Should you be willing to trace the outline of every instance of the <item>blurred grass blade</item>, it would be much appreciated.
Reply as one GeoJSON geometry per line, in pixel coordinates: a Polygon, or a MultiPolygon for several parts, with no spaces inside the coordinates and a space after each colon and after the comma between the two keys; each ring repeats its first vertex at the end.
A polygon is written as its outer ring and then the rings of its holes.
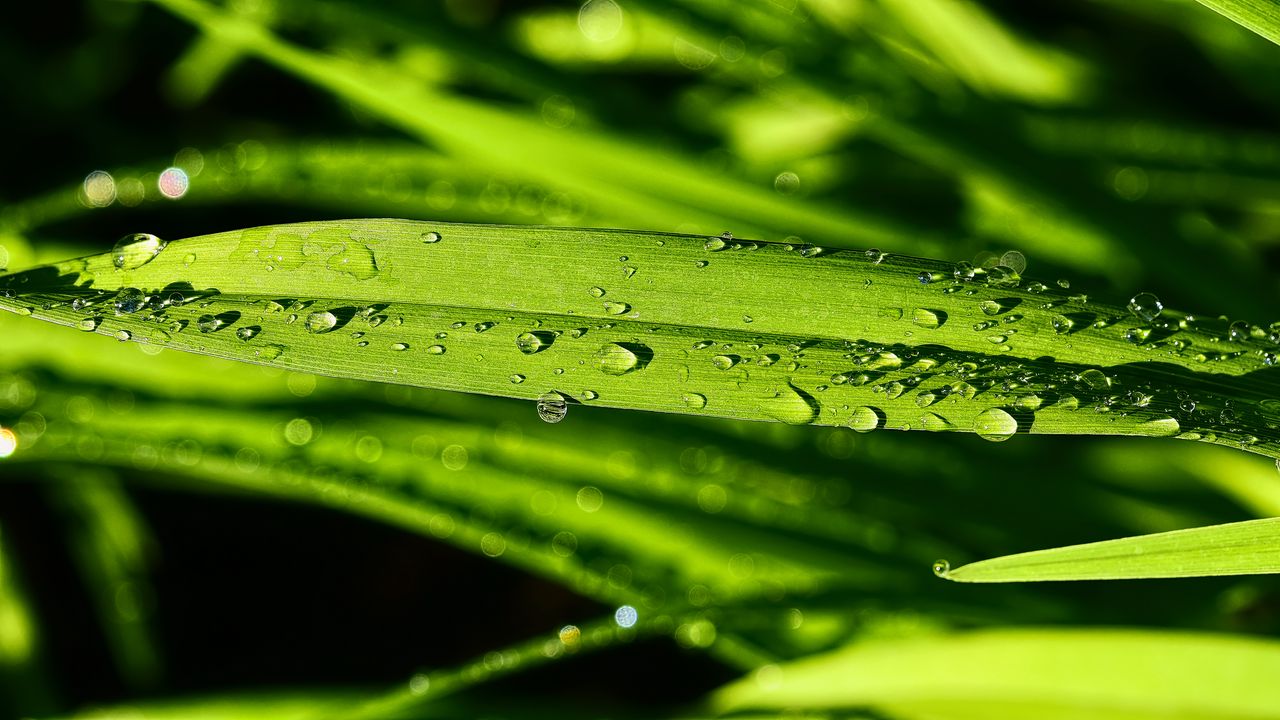
{"type": "Polygon", "coordinates": [[[9,539],[0,526],[0,713],[14,717],[25,717],[37,713],[46,712],[53,707],[53,699],[42,657],[43,634],[15,563],[9,539]]]}
{"type": "Polygon", "coordinates": [[[387,220],[351,220],[254,228],[166,243],[149,235],[130,236],[112,252],[0,277],[0,308],[119,339],[310,373],[537,400],[542,414],[560,402],[796,424],[976,432],[989,440],[1003,440],[1018,432],[1174,436],[1239,446],[1274,457],[1280,454],[1275,345],[1259,327],[1186,317],[1141,294],[1127,311],[1022,280],[1012,266],[981,268],[902,256],[659,233],[450,224],[387,220]]]}
{"type": "Polygon", "coordinates": [[[53,468],[54,481],[46,485],[52,501],[65,517],[71,550],[86,585],[94,598],[99,621],[120,674],[127,683],[138,689],[154,686],[161,680],[163,667],[151,622],[153,596],[149,575],[150,565],[156,549],[154,541],[140,513],[112,473],[101,468],[53,468]]]}
{"type": "Polygon", "coordinates": [[[1280,518],[1266,518],[1099,542],[1017,554],[973,563],[947,570],[944,564],[935,568],[943,578],[960,582],[1013,582],[1161,578],[1280,573],[1280,518]]]}
{"type": "Polygon", "coordinates": [[[1069,630],[1003,630],[902,641],[874,641],[777,667],[724,688],[715,697],[715,707],[723,712],[760,708],[812,710],[870,708],[904,719],[933,718],[1091,720],[1135,720],[1181,718],[1232,720],[1274,718],[1280,705],[1280,643],[1221,635],[1138,631],[1073,629],[1069,630]]]}
{"type": "Polygon", "coordinates": [[[1200,3],[1274,43],[1280,44],[1280,1],[1274,0],[1196,0],[1200,3]]]}

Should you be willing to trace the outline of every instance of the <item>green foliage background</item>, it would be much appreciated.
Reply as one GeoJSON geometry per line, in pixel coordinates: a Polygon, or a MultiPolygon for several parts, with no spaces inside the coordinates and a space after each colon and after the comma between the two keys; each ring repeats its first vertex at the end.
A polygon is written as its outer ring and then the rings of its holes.
{"type": "MultiPolygon", "coordinates": [[[[930,565],[1277,515],[1280,497],[1274,463],[1230,448],[1144,438],[1016,437],[997,446],[972,436],[734,422],[573,406],[561,424],[541,423],[532,403],[319,377],[166,351],[8,316],[0,318],[0,423],[19,446],[0,468],[0,716],[196,717],[695,716],[739,712],[892,718],[1279,717],[1280,585],[1270,576],[1034,585],[957,585],[934,578],[930,565]]],[[[1025,276],[1116,304],[1152,291],[1170,308],[1269,326],[1280,228],[1280,47],[1196,3],[1164,0],[1039,3],[951,0],[600,0],[580,3],[254,1],[92,0],[0,29],[8,121],[0,218],[0,265],[13,269],[105,250],[126,232],[182,237],[292,221],[363,217],[644,229],[921,255],[978,265],[1013,248],[1030,258],[1025,276]],[[181,200],[162,196],[159,179],[166,168],[181,168],[191,183],[181,200]]],[[[1273,3],[1216,1],[1207,4],[1274,38],[1273,3]]],[[[699,303],[733,305],[735,287],[693,287],[699,303]]]]}

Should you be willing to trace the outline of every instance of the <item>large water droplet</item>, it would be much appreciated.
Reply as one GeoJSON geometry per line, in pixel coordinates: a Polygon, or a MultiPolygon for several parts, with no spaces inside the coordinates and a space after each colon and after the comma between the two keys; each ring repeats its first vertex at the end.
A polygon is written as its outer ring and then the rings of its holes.
{"type": "Polygon", "coordinates": [[[1152,419],[1142,422],[1137,426],[1141,434],[1152,437],[1168,437],[1176,435],[1180,432],[1180,425],[1178,421],[1172,417],[1165,416],[1152,419]]]}
{"type": "Polygon", "coordinates": [[[882,411],[877,408],[866,406],[862,406],[854,409],[848,424],[855,431],[864,433],[872,431],[880,427],[884,421],[884,415],[882,411]]]}
{"type": "Polygon", "coordinates": [[[597,366],[605,375],[620,376],[643,368],[652,357],[652,353],[646,346],[630,343],[607,343],[596,354],[597,366]]]}
{"type": "Polygon", "coordinates": [[[989,408],[976,415],[974,422],[974,431],[984,439],[995,442],[1000,442],[1006,440],[1014,435],[1018,428],[1017,420],[1008,412],[1000,408],[989,408]]]}
{"type": "Polygon", "coordinates": [[[1083,371],[1076,376],[1077,380],[1083,383],[1089,387],[1096,390],[1105,390],[1111,386],[1111,380],[1105,373],[1098,369],[1094,368],[1090,368],[1083,371]]]}
{"type": "Polygon", "coordinates": [[[1015,250],[1011,250],[1003,254],[1000,259],[998,265],[1007,267],[1015,273],[1020,275],[1025,271],[1027,264],[1027,260],[1023,253],[1015,250]]]}
{"type": "Polygon", "coordinates": [[[925,431],[937,432],[950,430],[954,429],[954,425],[944,417],[936,413],[928,412],[920,416],[920,420],[922,427],[925,431]]]}
{"type": "Polygon", "coordinates": [[[1160,314],[1163,309],[1163,305],[1156,296],[1150,293],[1142,292],[1132,297],[1127,306],[1130,312],[1145,322],[1153,322],[1160,314]]]}
{"type": "Polygon", "coordinates": [[[245,326],[237,329],[236,334],[239,339],[243,341],[248,341],[257,335],[261,329],[259,326],[245,326]]]}
{"type": "Polygon", "coordinates": [[[947,313],[941,310],[921,308],[917,308],[914,313],[913,322],[917,326],[929,329],[935,329],[941,326],[946,321],[947,313]]]}
{"type": "Polygon", "coordinates": [[[305,326],[309,332],[318,334],[328,332],[334,329],[337,324],[337,317],[332,313],[328,311],[317,311],[309,314],[306,319],[305,326]]]}
{"type": "Polygon", "coordinates": [[[705,407],[707,403],[707,397],[699,393],[691,393],[684,393],[682,397],[683,403],[688,407],[695,409],[701,409],[705,407]]]}
{"type": "Polygon", "coordinates": [[[603,303],[603,308],[606,313],[612,315],[621,315],[626,313],[630,310],[630,306],[625,302],[607,301],[603,303]]]}
{"type": "Polygon", "coordinates": [[[216,316],[207,314],[200,316],[197,320],[197,328],[202,333],[210,333],[216,331],[222,327],[223,323],[222,319],[216,316]]]}
{"type": "Polygon", "coordinates": [[[117,315],[130,314],[137,312],[145,306],[147,298],[142,291],[136,288],[123,288],[115,297],[112,303],[117,315]]]}
{"type": "Polygon", "coordinates": [[[941,559],[934,562],[932,566],[932,570],[935,575],[942,578],[946,578],[951,569],[948,561],[944,559],[941,559]]]}
{"type": "Polygon", "coordinates": [[[565,397],[555,391],[550,391],[541,395],[537,401],[537,412],[540,419],[548,423],[559,423],[567,414],[568,405],[565,397]]]}
{"type": "Polygon", "coordinates": [[[112,252],[113,263],[116,268],[124,270],[132,270],[144,266],[157,256],[164,248],[166,243],[154,235],[143,233],[137,233],[124,236],[115,243],[112,252]]]}
{"type": "Polygon", "coordinates": [[[788,382],[770,397],[763,399],[760,404],[760,408],[766,415],[787,424],[796,425],[804,425],[812,423],[817,417],[820,409],[816,400],[811,396],[788,382]]]}
{"type": "Polygon", "coordinates": [[[715,368],[719,370],[728,370],[735,366],[739,361],[741,357],[734,355],[717,355],[712,358],[712,363],[715,368]]]}
{"type": "Polygon", "coordinates": [[[544,331],[533,331],[520,334],[515,341],[517,348],[524,354],[529,355],[537,353],[550,347],[555,337],[553,333],[544,331]]]}
{"type": "Polygon", "coordinates": [[[88,317],[79,321],[77,326],[80,330],[88,332],[95,331],[99,324],[101,319],[97,317],[88,317]]]}
{"type": "Polygon", "coordinates": [[[1052,317],[1050,321],[1051,326],[1055,333],[1062,334],[1067,334],[1074,328],[1075,324],[1074,320],[1064,315],[1059,314],[1052,317]]]}

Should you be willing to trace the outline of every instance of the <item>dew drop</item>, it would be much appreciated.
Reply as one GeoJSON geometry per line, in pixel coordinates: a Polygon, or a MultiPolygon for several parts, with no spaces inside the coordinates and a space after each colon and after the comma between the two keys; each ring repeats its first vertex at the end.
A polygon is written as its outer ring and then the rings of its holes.
{"type": "Polygon", "coordinates": [[[606,343],[596,354],[597,367],[604,373],[613,376],[620,376],[641,369],[646,365],[651,353],[646,347],[639,345],[615,343],[606,343]]]}
{"type": "Polygon", "coordinates": [[[980,309],[985,315],[992,316],[997,315],[1006,309],[1003,304],[995,300],[984,300],[979,305],[980,309]]]}
{"type": "Polygon", "coordinates": [[[722,371],[730,369],[736,365],[739,361],[741,357],[734,355],[717,355],[712,358],[712,363],[715,368],[722,371]]]}
{"type": "Polygon", "coordinates": [[[542,331],[523,332],[516,338],[515,343],[520,352],[527,355],[535,354],[548,348],[553,342],[555,337],[553,333],[542,331]]]}
{"type": "Polygon", "coordinates": [[[1179,422],[1172,417],[1166,416],[1143,421],[1138,425],[1138,429],[1142,435],[1153,437],[1170,437],[1178,434],[1181,430],[1179,422]]]}
{"type": "Polygon", "coordinates": [[[97,317],[88,317],[79,321],[77,325],[78,329],[88,332],[95,331],[99,324],[101,319],[97,317]]]}
{"type": "Polygon", "coordinates": [[[509,381],[513,384],[519,384],[523,383],[526,379],[524,375],[518,374],[513,374],[509,376],[509,381]]]}
{"type": "Polygon", "coordinates": [[[1130,312],[1145,322],[1153,322],[1160,314],[1163,309],[1163,305],[1156,296],[1150,293],[1143,292],[1137,294],[1131,298],[1127,306],[1130,312]]]}
{"type": "Polygon", "coordinates": [[[981,438],[994,442],[1005,441],[1016,433],[1018,426],[1016,419],[1008,412],[1000,408],[989,408],[976,415],[974,422],[974,430],[981,438]]]}
{"type": "Polygon", "coordinates": [[[848,424],[850,428],[858,432],[863,433],[870,432],[882,426],[884,419],[884,415],[882,411],[876,408],[868,406],[862,406],[854,409],[848,424]]]}
{"type": "Polygon", "coordinates": [[[917,308],[914,313],[913,321],[916,326],[929,329],[936,329],[946,322],[947,313],[941,310],[921,308],[917,308]]]}
{"type": "Polygon", "coordinates": [[[816,400],[811,396],[788,382],[773,395],[761,401],[760,408],[765,414],[784,423],[792,425],[804,425],[812,423],[817,417],[820,409],[816,400]]]}
{"type": "Polygon", "coordinates": [[[689,392],[691,393],[684,393],[682,397],[683,403],[688,407],[695,409],[701,409],[705,407],[707,403],[707,399],[705,395],[689,392]]]}
{"type": "Polygon", "coordinates": [[[1006,267],[1010,269],[1016,274],[1021,275],[1025,270],[1027,265],[1027,261],[1024,254],[1014,249],[1003,254],[1000,259],[998,264],[1006,267]]]}
{"type": "Polygon", "coordinates": [[[410,347],[407,343],[399,342],[391,344],[390,349],[394,351],[407,351],[410,347]]]}
{"type": "Polygon", "coordinates": [[[1075,321],[1064,315],[1059,314],[1052,317],[1050,323],[1053,330],[1058,334],[1067,334],[1075,327],[1075,321]]]}
{"type": "Polygon", "coordinates": [[[114,337],[119,341],[124,342],[130,340],[132,336],[128,330],[121,329],[114,333],[114,337]]]}
{"type": "Polygon", "coordinates": [[[1111,379],[1104,373],[1100,370],[1095,368],[1090,368],[1079,373],[1076,377],[1076,379],[1091,388],[1097,390],[1105,390],[1111,386],[1111,379]]]}
{"type": "Polygon", "coordinates": [[[441,233],[434,231],[430,231],[422,234],[420,237],[421,241],[426,244],[434,244],[439,242],[442,238],[441,233]]]}
{"type": "Polygon", "coordinates": [[[606,313],[610,315],[621,315],[626,313],[632,308],[625,302],[607,301],[603,303],[603,308],[606,313]]]}
{"type": "Polygon", "coordinates": [[[197,320],[197,329],[202,333],[210,333],[216,331],[222,327],[223,321],[217,316],[207,314],[200,316],[197,320]]]}
{"type": "Polygon", "coordinates": [[[875,264],[881,264],[887,256],[887,254],[876,248],[871,248],[865,251],[865,255],[869,261],[875,264]]]}
{"type": "Polygon", "coordinates": [[[553,424],[562,421],[567,414],[568,404],[563,395],[550,390],[539,397],[536,404],[538,416],[542,421],[553,424]]]}
{"type": "Polygon", "coordinates": [[[136,288],[123,288],[115,297],[112,304],[117,315],[130,314],[137,312],[145,306],[147,298],[142,291],[136,288]]]}
{"type": "Polygon", "coordinates": [[[932,571],[937,577],[944,578],[949,574],[951,568],[949,562],[943,558],[934,562],[932,566],[932,571]]]}
{"type": "Polygon", "coordinates": [[[595,400],[599,398],[599,394],[592,390],[583,390],[582,396],[586,401],[595,400]]]}
{"type": "Polygon", "coordinates": [[[596,286],[589,289],[589,294],[593,297],[599,298],[604,296],[606,294],[606,290],[604,288],[596,286]]]}
{"type": "Polygon", "coordinates": [[[139,268],[145,265],[155,258],[164,248],[166,243],[154,235],[143,233],[137,233],[122,237],[115,244],[112,251],[112,260],[115,267],[122,270],[131,270],[139,268]]]}
{"type": "Polygon", "coordinates": [[[1135,344],[1141,344],[1147,341],[1152,332],[1149,328],[1128,328],[1124,334],[1124,338],[1129,342],[1135,344]]]}
{"type": "Polygon", "coordinates": [[[709,237],[704,243],[704,249],[710,252],[718,252],[728,248],[728,243],[725,238],[719,237],[709,237]]]}
{"type": "Polygon", "coordinates": [[[311,333],[318,334],[328,332],[334,329],[337,324],[337,317],[332,313],[328,311],[317,311],[309,314],[306,319],[305,324],[306,329],[311,333]]]}
{"type": "Polygon", "coordinates": [[[241,341],[248,341],[257,335],[260,331],[260,327],[256,326],[243,326],[245,327],[237,328],[236,335],[241,341]]]}
{"type": "Polygon", "coordinates": [[[435,344],[437,345],[432,345],[426,348],[425,351],[427,354],[438,355],[444,354],[447,351],[443,345],[435,344]]]}
{"type": "Polygon", "coordinates": [[[954,429],[954,425],[944,417],[935,413],[929,412],[920,416],[920,420],[923,430],[933,432],[937,432],[946,431],[954,429]]]}

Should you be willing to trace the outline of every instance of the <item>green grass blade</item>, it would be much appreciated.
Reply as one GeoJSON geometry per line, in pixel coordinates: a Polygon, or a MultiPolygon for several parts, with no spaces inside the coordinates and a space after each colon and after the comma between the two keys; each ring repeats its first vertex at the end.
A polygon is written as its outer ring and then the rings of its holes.
{"type": "Polygon", "coordinates": [[[1030,552],[976,562],[949,570],[944,562],[934,568],[941,577],[959,582],[1013,582],[1161,578],[1280,573],[1280,518],[1267,518],[1030,552]]]}
{"type": "Polygon", "coordinates": [[[1203,5],[1228,18],[1234,22],[1275,43],[1280,44],[1280,3],[1275,0],[1196,0],[1203,5]]]}
{"type": "Polygon", "coordinates": [[[1273,641],[1217,635],[1134,631],[1132,630],[1004,630],[903,641],[870,642],[781,666],[724,688],[714,699],[720,711],[737,711],[751,708],[830,709],[871,707],[897,718],[983,718],[997,720],[1025,718],[1135,720],[1163,718],[1212,719],[1274,718],[1280,703],[1280,686],[1273,681],[1280,672],[1280,644],[1273,641]]]}
{"type": "Polygon", "coordinates": [[[1276,456],[1275,347],[1262,328],[1142,309],[1136,314],[1019,279],[1008,269],[978,270],[920,258],[655,233],[358,220],[265,227],[174,241],[152,256],[145,245],[0,277],[0,309],[140,343],[311,373],[536,400],[555,392],[568,403],[789,423],[976,432],[997,441],[1016,432],[1174,436],[1240,446],[1276,456]]]}
{"type": "Polygon", "coordinates": [[[156,553],[155,542],[140,513],[111,472],[106,470],[53,468],[54,481],[46,486],[52,502],[64,516],[74,559],[95,603],[99,622],[120,675],[134,688],[142,689],[156,685],[161,679],[163,665],[151,620],[154,598],[150,580],[150,566],[156,553]]]}

